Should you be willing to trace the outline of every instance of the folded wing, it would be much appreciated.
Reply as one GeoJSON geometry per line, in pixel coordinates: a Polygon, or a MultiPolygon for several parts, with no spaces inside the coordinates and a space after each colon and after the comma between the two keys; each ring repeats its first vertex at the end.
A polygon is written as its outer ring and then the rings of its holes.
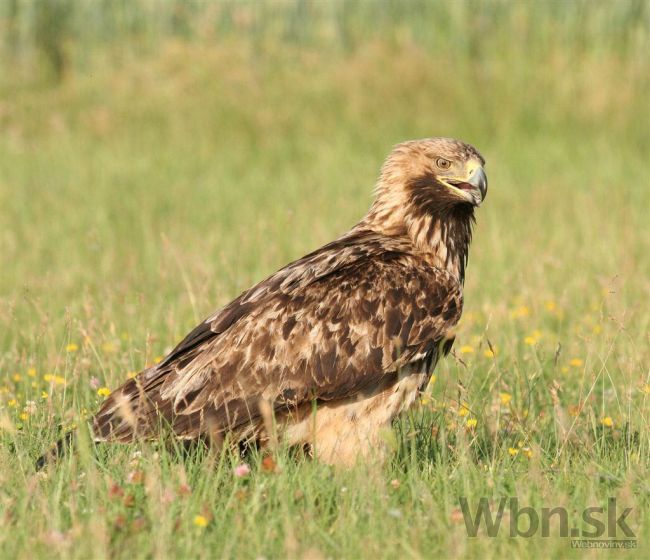
{"type": "Polygon", "coordinates": [[[446,339],[461,315],[462,290],[458,280],[408,252],[409,244],[404,239],[383,237],[369,230],[354,232],[293,263],[246,292],[195,328],[157,367],[146,370],[114,392],[95,417],[94,429],[97,439],[127,440],[155,435],[161,417],[179,437],[190,438],[227,431],[243,434],[262,422],[262,402],[276,411],[289,411],[314,400],[344,399],[373,387],[411,361],[436,358],[440,343],[446,339]]]}

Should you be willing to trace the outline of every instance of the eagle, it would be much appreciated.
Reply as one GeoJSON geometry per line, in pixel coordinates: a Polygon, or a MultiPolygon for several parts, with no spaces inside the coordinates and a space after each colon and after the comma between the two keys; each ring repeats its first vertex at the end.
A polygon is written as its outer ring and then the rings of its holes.
{"type": "Polygon", "coordinates": [[[395,417],[412,405],[425,388],[440,357],[450,353],[463,304],[463,285],[476,208],[482,203],[488,190],[483,158],[474,147],[454,139],[437,137],[404,142],[396,145],[384,162],[376,184],[374,201],[363,219],[339,238],[291,263],[249,289],[200,323],[158,364],[144,370],[112,392],[91,421],[95,441],[120,442],[157,438],[163,430],[170,430],[178,439],[265,446],[281,441],[290,446],[299,446],[324,463],[348,466],[383,450],[386,429],[395,417]]]}

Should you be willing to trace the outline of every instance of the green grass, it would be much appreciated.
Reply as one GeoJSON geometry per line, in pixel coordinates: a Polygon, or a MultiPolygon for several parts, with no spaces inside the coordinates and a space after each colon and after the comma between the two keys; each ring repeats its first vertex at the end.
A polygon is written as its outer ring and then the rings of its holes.
{"type": "Polygon", "coordinates": [[[6,37],[0,84],[0,515],[0,558],[143,558],[580,557],[567,538],[509,538],[506,526],[497,538],[467,536],[458,500],[518,496],[521,506],[568,508],[573,522],[585,507],[605,505],[609,496],[633,510],[630,519],[640,549],[615,554],[641,558],[650,548],[650,343],[650,254],[648,156],[650,141],[650,12],[647,2],[573,3],[431,2],[420,4],[307,3],[198,5],[174,20],[171,4],[126,3],[109,18],[95,3],[72,3],[62,32],[44,43],[33,39],[30,2],[17,2],[20,25],[12,27],[4,10],[0,23],[6,37]],[[454,136],[475,144],[486,158],[491,191],[478,213],[455,356],[441,363],[422,403],[386,436],[395,451],[387,465],[365,464],[345,472],[277,452],[273,471],[252,457],[249,477],[235,478],[236,458],[197,451],[183,453],[160,443],[90,447],[83,422],[102,400],[90,380],[110,388],[167,352],[197,321],[279,267],[339,235],[364,215],[382,159],[396,141],[432,135],[454,136]],[[80,449],[43,474],[34,473],[33,461],[66,427],[80,425],[80,449]],[[59,44],[65,56],[59,81],[53,80],[45,52],[59,44]],[[194,525],[196,515],[204,516],[207,527],[194,525]]]}

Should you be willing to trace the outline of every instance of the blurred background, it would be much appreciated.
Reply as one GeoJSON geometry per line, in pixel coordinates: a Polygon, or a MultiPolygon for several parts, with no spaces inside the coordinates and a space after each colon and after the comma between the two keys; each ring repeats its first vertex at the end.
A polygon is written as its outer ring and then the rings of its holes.
{"type": "MultiPolygon", "coordinates": [[[[162,352],[198,320],[277,268],[339,235],[359,219],[371,203],[371,192],[382,160],[397,141],[427,136],[454,136],[476,145],[486,158],[491,191],[478,216],[468,273],[467,309],[508,328],[512,308],[543,309],[549,300],[577,315],[570,320],[548,319],[556,337],[600,308],[605,294],[616,292],[621,312],[647,326],[648,317],[634,318],[634,306],[649,299],[648,150],[650,143],[650,6],[646,0],[597,1],[315,1],[3,0],[0,4],[0,310],[5,363],[53,360],[67,343],[97,337],[126,348],[154,346],[153,354],[162,352]]],[[[106,373],[121,378],[124,369],[137,369],[147,360],[136,351],[106,373]]]]}

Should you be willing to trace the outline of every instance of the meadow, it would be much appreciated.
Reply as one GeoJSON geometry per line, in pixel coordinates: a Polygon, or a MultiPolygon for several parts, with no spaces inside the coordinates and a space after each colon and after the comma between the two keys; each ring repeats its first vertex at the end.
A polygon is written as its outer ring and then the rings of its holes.
{"type": "Polygon", "coordinates": [[[650,191],[650,5],[647,1],[591,2],[165,2],[39,2],[13,0],[0,9],[0,558],[427,558],[646,557],[650,551],[650,191]],[[388,462],[341,470],[291,456],[285,450],[246,459],[197,449],[187,452],[159,442],[95,447],[89,442],[87,419],[113,387],[163,355],[201,319],[283,265],[343,233],[366,213],[381,161],[396,142],[427,136],[454,136],[477,146],[487,161],[490,190],[477,218],[467,275],[464,312],[452,356],[441,362],[420,403],[385,435],[394,452],[388,462]],[[473,509],[484,496],[493,504],[516,495],[521,507],[566,507],[570,526],[583,527],[581,512],[616,498],[619,510],[632,507],[628,520],[639,548],[625,551],[575,550],[552,522],[550,536],[510,537],[508,507],[498,536],[468,536],[459,498],[466,497],[473,509]],[[67,429],[79,430],[78,450],[38,473],[33,461],[67,429]]]}

